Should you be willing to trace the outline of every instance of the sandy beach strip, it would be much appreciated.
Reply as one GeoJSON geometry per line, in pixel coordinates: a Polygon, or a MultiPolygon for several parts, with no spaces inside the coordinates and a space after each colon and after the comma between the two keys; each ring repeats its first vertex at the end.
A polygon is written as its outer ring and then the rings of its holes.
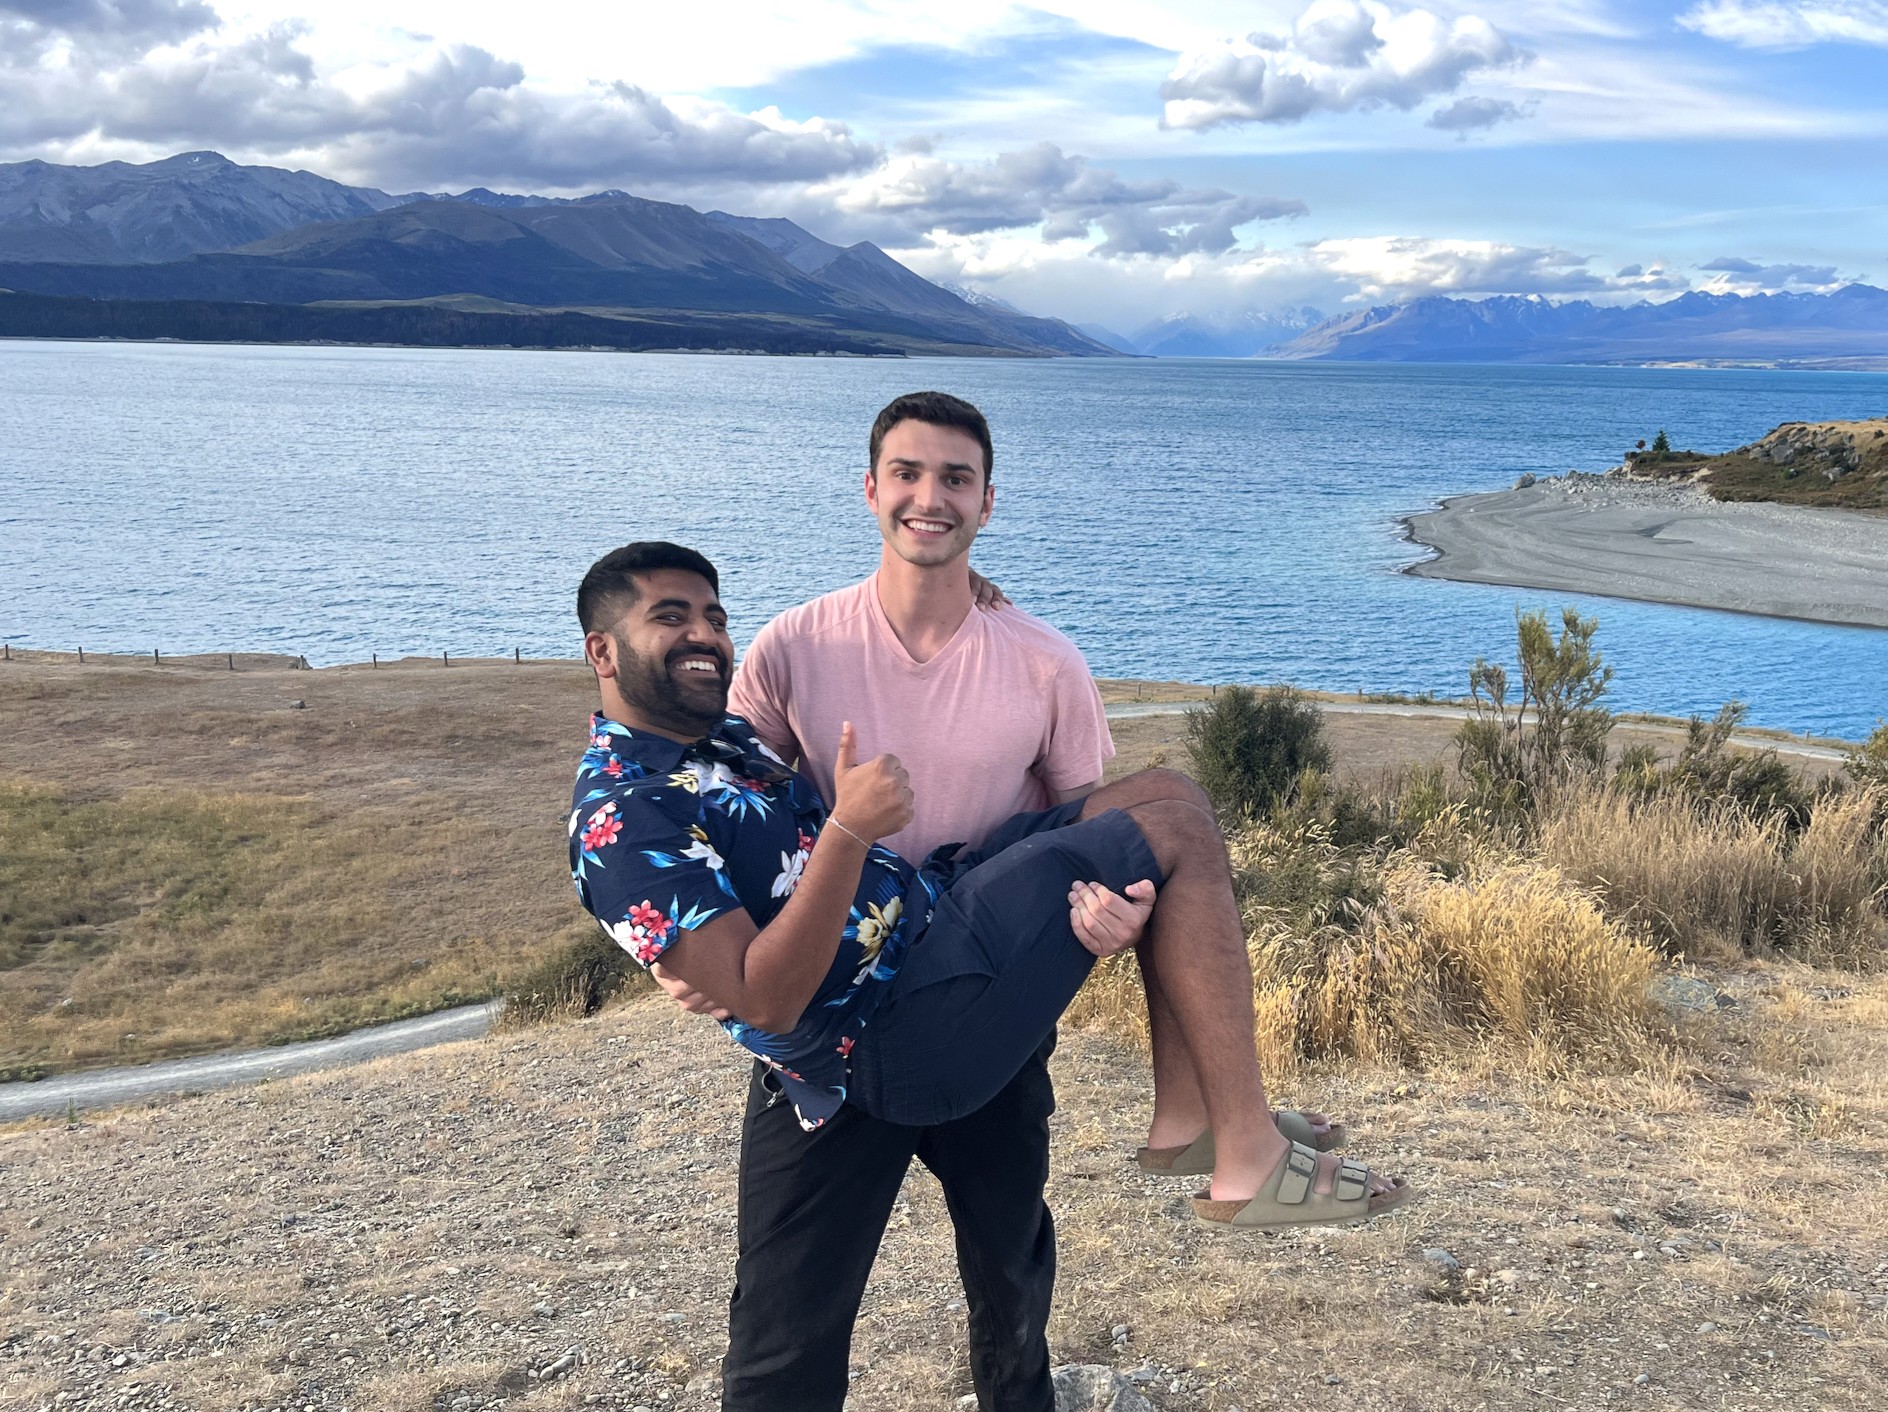
{"type": "Polygon", "coordinates": [[[1437,550],[1435,557],[1410,565],[1404,572],[1425,577],[1599,595],[1849,625],[1888,627],[1888,517],[1841,510],[1713,500],[1695,487],[1575,474],[1512,490],[1456,497],[1405,520],[1411,540],[1437,550]]]}

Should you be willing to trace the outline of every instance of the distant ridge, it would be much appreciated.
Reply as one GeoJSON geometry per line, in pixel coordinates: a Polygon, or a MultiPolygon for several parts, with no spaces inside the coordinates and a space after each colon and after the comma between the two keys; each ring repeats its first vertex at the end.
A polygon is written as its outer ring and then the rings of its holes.
{"type": "Polygon", "coordinates": [[[1784,293],[1746,296],[1693,292],[1665,302],[1616,307],[1575,300],[1559,304],[1538,296],[1469,300],[1429,297],[1399,305],[1381,306],[1333,318],[1270,350],[1273,358],[1405,362],[1495,362],[1579,364],[1837,362],[1888,359],[1888,291],[1853,283],[1828,294],[1784,293]]]}
{"type": "MultiPolygon", "coordinates": [[[[239,165],[213,152],[195,152],[148,164],[65,167],[39,162],[0,165],[0,289],[65,299],[196,303],[220,307],[177,315],[193,331],[230,319],[224,305],[429,304],[435,310],[384,323],[432,343],[466,324],[467,301],[495,301],[509,338],[517,319],[550,312],[663,311],[665,339],[698,314],[704,347],[800,346],[889,353],[990,352],[1031,356],[1118,356],[1115,350],[1056,320],[1034,318],[1005,307],[975,305],[915,275],[869,242],[840,248],[785,220],[701,212],[612,190],[570,199],[474,190],[401,196],[343,185],[311,173],[239,165]],[[729,315],[801,322],[760,338],[729,315]]],[[[70,315],[76,327],[96,324],[68,306],[15,307],[12,323],[0,314],[0,336],[70,315]]],[[[117,312],[112,326],[158,330],[146,336],[196,337],[197,333],[163,333],[163,319],[117,312]]],[[[310,318],[247,320],[258,329],[313,327],[310,318]]],[[[579,325],[567,321],[540,330],[547,340],[579,325]]]]}

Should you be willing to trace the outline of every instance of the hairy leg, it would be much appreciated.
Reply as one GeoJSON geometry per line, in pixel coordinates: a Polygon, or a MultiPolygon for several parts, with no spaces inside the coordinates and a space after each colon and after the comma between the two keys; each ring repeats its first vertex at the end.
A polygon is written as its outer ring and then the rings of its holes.
{"type": "MultiPolygon", "coordinates": [[[[1214,1132],[1217,1159],[1211,1193],[1215,1199],[1240,1200],[1254,1195],[1285,1155],[1288,1145],[1273,1123],[1253,1043],[1253,982],[1223,837],[1196,784],[1169,771],[1149,771],[1096,791],[1085,804],[1084,818],[1115,807],[1124,810],[1142,831],[1166,878],[1138,948],[1148,985],[1151,1029],[1155,1048],[1156,1122],[1165,1138],[1183,1132],[1197,1104],[1214,1132]]],[[[1321,1159],[1317,1188],[1328,1191],[1335,1176],[1336,1159],[1321,1159]]]]}

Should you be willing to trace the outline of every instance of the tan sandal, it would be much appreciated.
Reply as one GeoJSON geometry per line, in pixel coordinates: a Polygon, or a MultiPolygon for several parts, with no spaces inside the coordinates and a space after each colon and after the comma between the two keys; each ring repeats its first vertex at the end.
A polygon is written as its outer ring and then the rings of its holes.
{"type": "MultiPolygon", "coordinates": [[[[1186,1146],[1162,1148],[1141,1147],[1136,1153],[1136,1161],[1142,1170],[1160,1175],[1187,1176],[1209,1174],[1213,1168],[1216,1153],[1211,1129],[1186,1146]]],[[[1294,1110],[1276,1110],[1273,1115],[1276,1126],[1287,1140],[1323,1152],[1342,1150],[1348,1143],[1347,1129],[1343,1123],[1333,1123],[1324,1131],[1317,1130],[1302,1112],[1294,1110]]]]}
{"type": "Polygon", "coordinates": [[[1265,1230],[1310,1225],[1351,1223],[1373,1218],[1408,1203],[1415,1196],[1414,1189],[1400,1176],[1389,1192],[1370,1193],[1370,1170],[1362,1163],[1350,1158],[1342,1159],[1331,1193],[1319,1193],[1313,1187],[1317,1172],[1317,1153],[1302,1143],[1293,1143],[1285,1158],[1255,1197],[1244,1201],[1211,1200],[1210,1188],[1192,1198],[1196,1220],[1215,1227],[1265,1230]]]}

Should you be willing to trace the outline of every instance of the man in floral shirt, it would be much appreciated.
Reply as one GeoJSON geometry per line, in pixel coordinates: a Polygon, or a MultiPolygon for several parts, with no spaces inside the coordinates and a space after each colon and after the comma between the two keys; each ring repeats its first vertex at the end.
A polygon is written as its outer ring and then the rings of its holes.
{"type": "MultiPolygon", "coordinates": [[[[570,822],[572,866],[581,899],[615,941],[647,967],[681,937],[739,909],[762,930],[782,912],[799,886],[829,813],[809,782],[783,765],[738,718],[719,718],[706,735],[686,744],[648,729],[634,729],[599,712],[592,721],[590,746],[580,767],[570,822]]],[[[832,963],[797,1022],[782,1034],[730,1017],[722,1022],[733,1040],[752,1051],[777,1075],[804,1129],[818,1128],[836,1113],[846,1096],[846,1058],[907,950],[909,938],[928,921],[937,896],[935,884],[897,855],[875,845],[868,848],[832,963]]]]}

